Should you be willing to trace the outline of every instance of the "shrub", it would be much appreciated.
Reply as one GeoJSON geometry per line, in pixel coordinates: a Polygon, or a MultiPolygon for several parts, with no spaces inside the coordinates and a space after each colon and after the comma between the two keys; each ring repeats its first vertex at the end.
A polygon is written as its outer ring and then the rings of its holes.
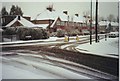
{"type": "Polygon", "coordinates": [[[5,35],[15,35],[16,33],[17,28],[13,27],[9,27],[5,29],[4,30],[2,34],[5,35]]]}
{"type": "Polygon", "coordinates": [[[65,33],[65,31],[63,30],[58,30],[57,33],[57,37],[64,37],[65,33]]]}
{"type": "Polygon", "coordinates": [[[77,29],[73,30],[69,30],[71,31],[67,32],[69,36],[75,36],[80,34],[80,31],[77,29]]]}
{"type": "Polygon", "coordinates": [[[17,34],[19,37],[19,39],[23,40],[30,39],[34,40],[35,39],[45,39],[49,38],[47,31],[43,29],[39,28],[24,28],[22,27],[17,30],[17,34]],[[27,36],[30,36],[30,38],[27,38],[27,36]]]}

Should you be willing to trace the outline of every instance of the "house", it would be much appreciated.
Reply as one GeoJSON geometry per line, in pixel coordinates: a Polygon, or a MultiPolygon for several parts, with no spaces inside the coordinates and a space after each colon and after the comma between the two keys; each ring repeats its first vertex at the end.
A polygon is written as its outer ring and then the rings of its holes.
{"type": "Polygon", "coordinates": [[[37,26],[45,26],[42,28],[50,30],[50,27],[57,17],[55,13],[52,9],[53,8],[47,8],[47,9],[42,12],[43,13],[38,14],[34,20],[31,21],[37,26]]]}
{"type": "Polygon", "coordinates": [[[105,21],[102,21],[98,22],[99,28],[99,33],[105,33],[106,31],[107,26],[108,28],[109,21],[103,20],[105,21]]]}
{"type": "Polygon", "coordinates": [[[37,26],[44,26],[43,28],[47,29],[50,33],[55,32],[57,32],[59,30],[66,30],[64,31],[68,32],[72,30],[78,29],[81,33],[83,32],[84,34],[84,30],[86,33],[86,30],[88,34],[89,30],[89,29],[86,25],[85,18],[76,14],[72,17],[70,17],[67,10],[62,11],[64,12],[59,12],[55,11],[52,7],[47,7],[43,12],[38,14],[34,20],[31,21],[37,26]]]}
{"type": "Polygon", "coordinates": [[[69,28],[69,16],[67,11],[62,11],[64,12],[58,13],[56,11],[56,15],[58,15],[53,23],[50,27],[50,28],[54,29],[54,32],[58,30],[62,30],[60,29],[67,31],[69,28]]]}
{"type": "Polygon", "coordinates": [[[71,16],[69,16],[67,11],[59,12],[55,11],[50,8],[45,8],[47,9],[42,12],[43,13],[38,14],[34,20],[31,21],[38,26],[41,25],[47,26],[46,29],[47,29],[51,32],[49,33],[55,32],[59,30],[63,30],[68,31],[72,29],[76,29],[79,28],[79,30],[81,25],[82,27],[83,19],[82,17],[74,17],[72,22],[70,17],[71,16]]]}

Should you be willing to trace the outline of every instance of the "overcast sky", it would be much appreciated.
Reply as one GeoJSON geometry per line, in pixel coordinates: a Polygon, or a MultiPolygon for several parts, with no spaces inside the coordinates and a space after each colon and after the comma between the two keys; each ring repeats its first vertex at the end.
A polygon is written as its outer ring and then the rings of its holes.
{"type": "MultiPolygon", "coordinates": [[[[31,16],[33,20],[35,18],[38,13],[40,13],[46,9],[46,7],[52,4],[53,4],[55,10],[59,12],[62,12],[63,10],[67,10],[68,12],[71,16],[77,13],[82,16],[83,16],[83,12],[87,12],[89,11],[90,13],[90,2],[4,2],[3,1],[2,6],[5,6],[8,12],[9,10],[10,12],[11,5],[19,5],[17,6],[21,7],[22,11],[23,11],[24,15],[31,16]]],[[[100,2],[99,5],[99,16],[107,17],[109,14],[113,14],[114,16],[118,16],[118,3],[116,2],[100,2]]],[[[93,2],[93,15],[95,15],[95,2],[93,2]]]]}

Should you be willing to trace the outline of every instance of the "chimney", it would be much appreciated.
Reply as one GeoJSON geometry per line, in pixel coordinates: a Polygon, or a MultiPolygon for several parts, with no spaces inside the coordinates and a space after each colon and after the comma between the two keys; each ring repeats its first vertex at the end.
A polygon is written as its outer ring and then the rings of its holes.
{"type": "Polygon", "coordinates": [[[74,15],[78,17],[80,15],[76,14],[74,15]]]}
{"type": "Polygon", "coordinates": [[[18,16],[18,20],[20,20],[20,16],[18,16]]]}
{"type": "Polygon", "coordinates": [[[68,15],[68,12],[67,11],[63,11],[64,14],[68,15]]]}
{"type": "Polygon", "coordinates": [[[53,5],[51,6],[50,4],[46,9],[50,11],[51,13],[53,10],[53,5]]]}

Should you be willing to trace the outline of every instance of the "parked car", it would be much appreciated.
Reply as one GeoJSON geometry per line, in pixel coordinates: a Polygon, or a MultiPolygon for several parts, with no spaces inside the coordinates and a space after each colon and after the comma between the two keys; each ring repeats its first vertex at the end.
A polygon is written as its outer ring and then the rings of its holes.
{"type": "Polygon", "coordinates": [[[119,32],[110,32],[108,35],[109,38],[114,38],[119,37],[119,32]]]}

